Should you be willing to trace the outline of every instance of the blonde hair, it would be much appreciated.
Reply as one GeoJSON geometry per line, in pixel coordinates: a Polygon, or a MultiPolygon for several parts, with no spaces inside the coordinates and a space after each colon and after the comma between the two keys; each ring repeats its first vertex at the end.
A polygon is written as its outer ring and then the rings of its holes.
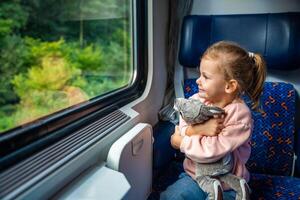
{"type": "Polygon", "coordinates": [[[238,87],[240,94],[245,93],[251,98],[252,102],[252,109],[259,109],[259,99],[262,92],[264,83],[266,76],[266,66],[265,62],[263,58],[260,54],[254,53],[250,53],[235,43],[226,41],[221,41],[214,44],[207,49],[203,54],[202,59],[210,59],[219,60],[219,66],[224,73],[226,80],[235,79],[238,83],[238,87]]]}

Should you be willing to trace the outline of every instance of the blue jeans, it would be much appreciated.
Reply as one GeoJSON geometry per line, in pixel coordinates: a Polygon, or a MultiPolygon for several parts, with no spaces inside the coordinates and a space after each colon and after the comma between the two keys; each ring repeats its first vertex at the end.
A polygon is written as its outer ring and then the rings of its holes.
{"type": "MultiPolygon", "coordinates": [[[[207,196],[207,194],[198,186],[197,182],[192,179],[189,175],[185,173],[181,173],[178,180],[167,188],[164,192],[162,192],[160,196],[160,200],[205,200],[207,196]]],[[[223,199],[226,200],[234,200],[235,198],[235,192],[232,190],[224,192],[223,193],[223,199]]]]}

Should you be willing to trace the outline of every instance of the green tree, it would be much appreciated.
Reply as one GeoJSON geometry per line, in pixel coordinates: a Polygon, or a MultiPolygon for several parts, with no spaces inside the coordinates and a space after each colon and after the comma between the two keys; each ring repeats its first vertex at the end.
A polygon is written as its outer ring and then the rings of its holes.
{"type": "MultiPolygon", "coordinates": [[[[14,116],[16,124],[22,124],[33,120],[37,118],[73,105],[79,103],[88,99],[88,96],[78,87],[72,86],[73,81],[80,78],[81,70],[76,68],[60,53],[54,53],[50,50],[39,58],[36,65],[31,66],[27,72],[16,75],[12,81],[14,88],[20,99],[17,111],[14,116]]],[[[85,80],[81,80],[83,85],[85,80]]]]}
{"type": "MultiPolygon", "coordinates": [[[[93,75],[96,71],[101,70],[102,62],[102,53],[100,48],[94,45],[90,45],[84,48],[80,48],[78,43],[66,43],[63,39],[53,42],[44,42],[32,38],[26,37],[25,42],[28,49],[28,59],[31,65],[25,73],[21,73],[15,76],[12,81],[15,92],[21,100],[17,107],[17,111],[14,113],[15,125],[25,123],[33,120],[37,118],[57,111],[87,100],[100,94],[106,88],[99,84],[99,80],[95,82],[93,79],[89,79],[89,76],[93,75]]],[[[113,83],[110,87],[114,87],[113,83]]]]}
{"type": "Polygon", "coordinates": [[[11,105],[18,101],[18,96],[13,92],[13,88],[10,80],[18,73],[26,70],[24,66],[24,60],[26,56],[26,48],[20,35],[20,29],[26,24],[27,20],[28,14],[20,5],[20,0],[3,0],[0,4],[0,70],[0,114],[1,122],[2,120],[4,125],[11,124],[12,120],[6,119],[6,116],[8,116],[15,111],[15,107],[11,105]]]}

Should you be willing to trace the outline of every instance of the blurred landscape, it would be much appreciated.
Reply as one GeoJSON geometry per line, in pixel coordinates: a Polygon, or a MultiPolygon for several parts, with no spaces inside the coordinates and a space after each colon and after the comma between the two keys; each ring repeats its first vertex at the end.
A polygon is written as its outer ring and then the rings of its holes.
{"type": "Polygon", "coordinates": [[[110,0],[50,0],[46,1],[40,0],[2,0],[0,4],[0,120],[0,133],[29,122],[39,118],[126,86],[131,82],[133,71],[131,45],[131,10],[126,1],[110,0]]]}

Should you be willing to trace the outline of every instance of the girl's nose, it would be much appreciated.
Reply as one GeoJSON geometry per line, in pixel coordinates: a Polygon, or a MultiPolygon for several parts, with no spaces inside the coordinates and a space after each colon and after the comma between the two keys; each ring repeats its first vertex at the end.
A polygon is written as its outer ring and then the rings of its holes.
{"type": "Polygon", "coordinates": [[[200,81],[201,77],[199,77],[196,81],[196,82],[199,86],[201,83],[201,79],[200,81]]]}

